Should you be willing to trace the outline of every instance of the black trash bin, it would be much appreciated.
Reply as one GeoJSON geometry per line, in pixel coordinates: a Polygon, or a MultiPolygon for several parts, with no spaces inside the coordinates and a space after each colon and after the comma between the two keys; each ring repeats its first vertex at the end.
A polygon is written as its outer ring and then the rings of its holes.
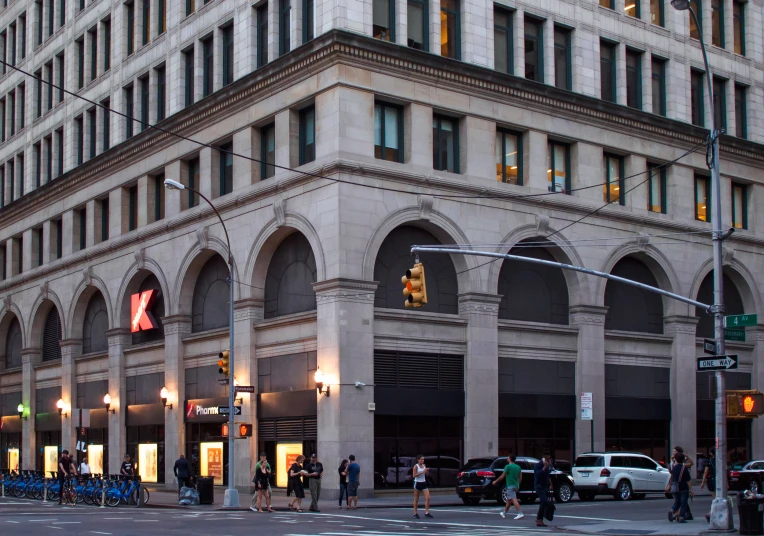
{"type": "Polygon", "coordinates": [[[740,498],[738,502],[739,532],[742,535],[752,535],[759,536],[764,535],[764,499],[751,498],[751,499],[740,498]]]}
{"type": "Polygon", "coordinates": [[[213,477],[199,477],[197,480],[197,490],[199,494],[199,501],[201,505],[209,505],[214,504],[214,481],[213,477]]]}

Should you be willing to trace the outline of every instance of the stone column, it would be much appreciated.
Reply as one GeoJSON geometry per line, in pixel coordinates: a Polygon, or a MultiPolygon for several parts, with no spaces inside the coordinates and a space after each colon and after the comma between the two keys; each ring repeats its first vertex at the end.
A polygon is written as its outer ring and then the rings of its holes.
{"type": "Polygon", "coordinates": [[[117,473],[126,451],[126,393],[124,348],[131,344],[131,334],[128,329],[116,328],[106,332],[108,339],[109,383],[109,393],[111,397],[111,409],[116,411],[108,414],[109,454],[109,468],[112,473],[117,473]]]}
{"type": "Polygon", "coordinates": [[[82,341],[79,339],[68,339],[60,341],[61,353],[61,397],[69,414],[67,418],[62,420],[62,448],[68,449],[72,453],[76,452],[75,445],[77,438],[77,433],[78,415],[75,415],[77,402],[77,395],[76,368],[75,359],[82,353],[82,341]]]}
{"type": "MultiPolygon", "coordinates": [[[[746,328],[746,335],[748,342],[756,344],[752,353],[753,369],[751,379],[751,387],[760,391],[764,391],[764,325],[761,324],[755,327],[746,328]]],[[[752,432],[751,459],[761,459],[756,457],[764,456],[764,418],[753,419],[752,426],[752,432]]]]}
{"type": "Polygon", "coordinates": [[[463,143],[460,143],[460,164],[461,170],[464,174],[476,177],[494,179],[496,175],[495,155],[496,123],[469,116],[461,121],[460,132],[463,143]]]}
{"type": "Polygon", "coordinates": [[[578,452],[590,451],[603,451],[605,447],[605,358],[604,329],[607,307],[591,305],[578,305],[569,307],[571,325],[579,329],[577,348],[576,379],[577,412],[575,436],[575,445],[578,452]],[[592,421],[581,421],[580,416],[580,392],[591,392],[593,397],[593,409],[594,437],[592,442],[592,421]]]}
{"type": "Polygon", "coordinates": [[[671,445],[681,445],[687,453],[696,453],[697,436],[696,429],[696,332],[698,318],[694,316],[664,316],[664,333],[673,336],[672,351],[672,360],[670,380],[671,408],[671,434],[670,439],[671,445]]]}
{"type": "MultiPolygon", "coordinates": [[[[239,190],[251,185],[259,174],[259,163],[245,158],[236,157],[232,159],[233,167],[233,191],[239,190]]],[[[233,151],[237,154],[254,158],[258,158],[260,137],[258,129],[252,128],[246,128],[233,134],[233,151]]]]}
{"type": "MultiPolygon", "coordinates": [[[[318,433],[319,457],[325,460],[337,460],[353,453],[362,469],[359,497],[369,497],[373,495],[374,414],[368,410],[368,404],[374,401],[373,338],[374,294],[378,283],[339,278],[314,283],[314,287],[317,297],[317,365],[324,374],[326,385],[330,387],[330,396],[318,395],[318,433]],[[367,386],[359,389],[354,387],[355,382],[364,382],[367,386]]],[[[326,471],[323,484],[323,492],[329,500],[338,497],[338,474],[334,471],[326,471]]]]}
{"type": "Polygon", "coordinates": [[[36,406],[35,379],[35,375],[34,366],[41,361],[41,352],[40,348],[26,348],[21,350],[22,362],[22,403],[25,408],[25,414],[26,418],[22,424],[21,467],[25,470],[36,470],[35,460],[36,448],[36,439],[35,418],[37,410],[36,406]]]}
{"type": "Polygon", "coordinates": [[[183,337],[191,332],[191,317],[187,315],[173,315],[162,318],[165,335],[164,351],[165,355],[164,384],[168,391],[168,405],[172,404],[172,409],[165,409],[165,485],[167,489],[177,490],[177,484],[173,475],[174,464],[181,453],[185,454],[185,428],[184,424],[185,394],[185,369],[183,361],[184,355],[183,337]]]}
{"type": "Polygon", "coordinates": [[[549,175],[547,170],[549,166],[548,147],[548,139],[546,133],[534,130],[529,130],[522,140],[523,160],[523,184],[532,188],[547,191],[549,186],[549,175]]]}
{"type": "Polygon", "coordinates": [[[459,304],[460,316],[468,321],[467,332],[467,353],[465,357],[465,390],[466,396],[464,430],[465,443],[464,454],[465,459],[481,456],[498,454],[498,422],[499,417],[498,404],[498,381],[499,373],[498,350],[498,313],[501,297],[493,294],[468,293],[459,295],[459,304]]]}

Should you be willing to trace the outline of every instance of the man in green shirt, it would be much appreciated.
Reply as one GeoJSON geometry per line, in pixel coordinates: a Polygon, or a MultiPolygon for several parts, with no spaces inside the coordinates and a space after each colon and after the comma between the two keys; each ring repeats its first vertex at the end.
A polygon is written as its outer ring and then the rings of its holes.
{"type": "Polygon", "coordinates": [[[514,505],[518,513],[514,519],[517,520],[522,519],[524,515],[521,510],[520,505],[518,501],[517,496],[522,478],[522,471],[520,466],[515,463],[516,457],[513,453],[508,458],[508,464],[505,466],[503,474],[493,482],[493,486],[499,484],[502,480],[506,480],[507,493],[506,496],[507,498],[504,510],[500,512],[501,517],[504,518],[509,509],[511,503],[514,505]]]}

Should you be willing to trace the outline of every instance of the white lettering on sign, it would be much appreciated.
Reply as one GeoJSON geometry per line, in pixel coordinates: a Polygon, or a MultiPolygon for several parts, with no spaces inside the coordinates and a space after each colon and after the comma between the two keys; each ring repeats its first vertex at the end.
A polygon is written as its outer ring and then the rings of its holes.
{"type": "Polygon", "coordinates": [[[196,407],[196,415],[218,415],[218,408],[217,406],[211,407],[205,407],[198,405],[196,407]]]}

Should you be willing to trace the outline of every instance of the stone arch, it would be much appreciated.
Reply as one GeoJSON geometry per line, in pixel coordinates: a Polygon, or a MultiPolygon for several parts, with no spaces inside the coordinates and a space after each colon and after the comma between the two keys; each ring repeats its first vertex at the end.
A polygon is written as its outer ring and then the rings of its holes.
{"type": "MultiPolygon", "coordinates": [[[[755,278],[748,268],[735,258],[724,262],[723,271],[735,284],[740,292],[741,298],[746,312],[751,312],[755,313],[763,309],[760,299],[760,292],[755,278]]],[[[689,295],[692,297],[697,297],[701,286],[705,278],[713,270],[713,258],[709,257],[705,262],[701,264],[693,280],[689,295]]]]}
{"type": "MultiPolygon", "coordinates": [[[[439,241],[433,234],[421,227],[408,224],[404,224],[392,230],[382,243],[378,251],[373,278],[379,283],[375,295],[375,307],[395,309],[404,309],[405,300],[402,294],[401,277],[413,263],[409,248],[411,243],[426,245],[438,245],[439,241]]],[[[429,312],[451,314],[459,314],[457,273],[452,262],[448,262],[446,255],[423,252],[418,255],[425,268],[428,302],[424,309],[429,312]]]]}
{"type": "MultiPolygon", "coordinates": [[[[604,304],[608,309],[605,322],[605,329],[609,329],[634,332],[662,334],[663,329],[664,306],[662,297],[658,294],[616,281],[608,280],[605,289],[604,304]]],[[[660,285],[655,276],[648,266],[641,260],[632,256],[627,256],[620,259],[609,273],[655,287],[660,285]]]]}
{"type": "MultiPolygon", "coordinates": [[[[227,243],[215,237],[208,237],[204,248],[198,241],[186,254],[180,268],[175,282],[173,303],[176,304],[175,314],[191,314],[193,302],[194,291],[200,272],[211,258],[219,256],[226,266],[226,277],[228,277],[228,267],[227,263],[228,253],[227,243]]],[[[234,274],[234,300],[238,300],[241,296],[242,290],[237,262],[234,258],[233,270],[234,274]]]]}
{"type": "Polygon", "coordinates": [[[117,298],[117,302],[114,308],[114,317],[113,324],[115,328],[119,328],[130,329],[130,296],[138,291],[139,287],[149,275],[153,275],[157,280],[162,293],[165,311],[172,311],[172,302],[167,281],[165,275],[159,265],[153,259],[140,257],[142,258],[133,264],[128,270],[121,283],[117,298]]]}
{"type": "Polygon", "coordinates": [[[59,316],[60,326],[60,334],[62,338],[66,331],[67,324],[64,315],[64,311],[59,298],[53,291],[48,289],[39,295],[34,304],[30,316],[28,337],[26,347],[31,348],[42,348],[42,340],[46,322],[51,308],[55,307],[59,316]]]}
{"type": "Polygon", "coordinates": [[[285,215],[281,225],[275,219],[270,221],[259,233],[254,243],[247,262],[245,279],[250,285],[242,285],[242,296],[264,300],[265,283],[269,266],[272,258],[279,245],[292,233],[299,232],[306,238],[309,243],[315,259],[317,281],[323,281],[326,276],[325,260],[321,242],[315,229],[309,221],[301,215],[291,213],[285,215]]]}
{"type": "Polygon", "coordinates": [[[82,353],[108,352],[108,338],[106,333],[110,328],[110,316],[106,300],[101,292],[97,290],[90,297],[84,312],[81,334],[82,342],[82,353]]]}
{"type": "Polygon", "coordinates": [[[70,320],[67,338],[76,339],[83,339],[83,324],[86,311],[91,299],[96,293],[100,293],[106,305],[106,310],[108,317],[108,329],[112,328],[114,323],[113,311],[111,307],[112,302],[106,284],[98,277],[90,275],[88,280],[83,279],[78,286],[74,293],[74,298],[70,307],[69,316],[70,320]]]}
{"type": "MultiPolygon", "coordinates": [[[[427,215],[427,219],[422,218],[422,210],[418,207],[411,206],[390,213],[378,226],[371,237],[364,254],[362,276],[363,280],[373,280],[377,258],[381,247],[388,235],[395,229],[404,225],[409,225],[420,227],[431,234],[442,244],[466,244],[471,243],[466,235],[454,221],[436,210],[431,209],[427,215]]],[[[479,261],[473,256],[457,255],[449,255],[457,273],[458,293],[465,293],[473,290],[478,291],[482,288],[479,270],[474,269],[479,266],[479,261]]]]}
{"type": "Polygon", "coordinates": [[[316,297],[312,285],[316,282],[317,271],[315,258],[307,238],[298,231],[287,236],[278,246],[271,257],[266,277],[263,296],[264,302],[264,318],[272,318],[316,309],[316,297]]]}
{"type": "Polygon", "coordinates": [[[230,289],[229,274],[229,269],[227,264],[219,254],[211,255],[198,271],[192,295],[191,316],[192,320],[191,324],[192,332],[200,332],[229,326],[230,289]]]}
{"type": "Polygon", "coordinates": [[[22,365],[21,350],[24,345],[24,332],[21,317],[16,307],[12,305],[12,307],[4,312],[0,321],[0,351],[3,352],[3,356],[0,360],[0,368],[4,369],[20,367],[22,365]]]}
{"type": "MultiPolygon", "coordinates": [[[[564,263],[579,266],[584,266],[583,261],[578,252],[568,241],[561,232],[549,237],[539,236],[538,225],[527,225],[515,229],[506,235],[501,242],[503,246],[496,251],[502,253],[509,253],[511,249],[519,243],[530,240],[537,241],[546,241],[550,243],[549,247],[544,247],[552,256],[556,262],[564,263]]],[[[580,303],[587,303],[589,299],[589,289],[588,276],[572,270],[562,270],[568,290],[569,305],[574,305],[580,303]]],[[[499,276],[505,261],[490,263],[488,273],[488,292],[492,294],[498,293],[499,276]]],[[[549,231],[554,232],[550,227],[549,231]]]]}

